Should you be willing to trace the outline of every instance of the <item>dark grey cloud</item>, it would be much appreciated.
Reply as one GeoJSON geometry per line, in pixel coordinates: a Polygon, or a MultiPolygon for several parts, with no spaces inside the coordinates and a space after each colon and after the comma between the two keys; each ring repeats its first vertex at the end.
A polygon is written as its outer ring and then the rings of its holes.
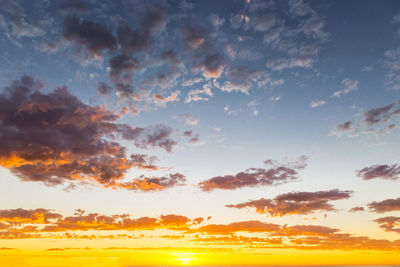
{"type": "Polygon", "coordinates": [[[382,164],[384,165],[373,165],[356,171],[356,175],[360,177],[364,180],[378,179],[397,180],[400,178],[400,165],[396,164],[390,165],[382,164]]]}
{"type": "Polygon", "coordinates": [[[335,200],[348,199],[351,195],[353,191],[341,191],[337,189],[333,189],[335,190],[311,192],[293,192],[279,195],[272,199],[259,199],[237,204],[226,205],[226,207],[235,208],[239,209],[248,207],[255,208],[257,212],[270,215],[271,217],[288,215],[293,214],[308,214],[321,211],[335,211],[334,206],[329,202],[335,200]]]}
{"type": "Polygon", "coordinates": [[[145,51],[151,48],[152,44],[151,37],[165,24],[167,17],[166,11],[159,7],[153,6],[149,6],[142,18],[138,30],[134,30],[130,27],[126,21],[120,21],[117,30],[117,39],[120,46],[123,52],[128,54],[132,53],[136,53],[145,51]]]}
{"type": "Polygon", "coordinates": [[[129,169],[143,165],[151,166],[152,158],[133,156],[129,158],[126,154],[126,149],[116,141],[120,138],[133,141],[134,145],[139,148],[158,147],[170,152],[177,143],[172,137],[173,129],[160,124],[144,128],[118,123],[119,115],[108,110],[103,106],[91,106],[84,103],[70,93],[66,87],[60,87],[46,94],[41,91],[42,83],[28,76],[24,76],[19,80],[12,82],[10,86],[5,87],[4,92],[0,94],[0,165],[9,169],[23,181],[39,181],[49,185],[55,185],[67,182],[93,182],[108,187],[117,187],[129,169]]]}
{"type": "Polygon", "coordinates": [[[100,94],[107,95],[111,93],[114,89],[110,86],[107,84],[103,82],[99,82],[98,87],[97,85],[97,90],[100,94]]]}
{"type": "Polygon", "coordinates": [[[308,159],[306,156],[301,156],[298,160],[292,163],[285,164],[276,162],[272,160],[267,160],[263,162],[271,167],[269,169],[259,168],[250,168],[243,172],[240,172],[234,175],[217,176],[203,181],[198,184],[198,187],[203,191],[212,191],[216,189],[229,190],[235,190],[244,187],[271,186],[278,185],[299,179],[298,172],[306,167],[306,163],[308,159]]]}
{"type": "Polygon", "coordinates": [[[116,40],[112,33],[110,29],[106,27],[99,23],[94,22],[84,19],[80,19],[74,16],[68,16],[64,19],[63,26],[63,35],[66,40],[71,42],[84,52],[86,56],[90,59],[94,59],[98,58],[103,59],[104,53],[111,50],[115,50],[117,46],[116,40]]]}

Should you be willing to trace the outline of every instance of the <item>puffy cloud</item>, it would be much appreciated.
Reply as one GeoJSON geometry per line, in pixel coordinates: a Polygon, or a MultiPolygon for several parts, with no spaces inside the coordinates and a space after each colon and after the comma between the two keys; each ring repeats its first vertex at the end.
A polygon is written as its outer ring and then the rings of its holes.
{"type": "Polygon", "coordinates": [[[258,213],[271,215],[271,217],[288,215],[293,214],[308,214],[320,211],[335,211],[333,205],[329,202],[335,200],[348,199],[352,192],[350,191],[341,191],[337,189],[333,189],[335,190],[311,192],[293,192],[279,195],[272,199],[259,199],[237,204],[226,205],[226,207],[235,208],[239,209],[249,207],[255,208],[258,213]]]}
{"type": "Polygon", "coordinates": [[[343,84],[343,89],[336,91],[332,94],[332,97],[339,97],[342,95],[350,93],[351,91],[358,90],[358,83],[360,83],[356,80],[352,80],[347,78],[341,81],[342,86],[343,84]]]}
{"type": "Polygon", "coordinates": [[[222,74],[224,66],[223,65],[223,57],[218,54],[213,54],[206,57],[205,58],[203,62],[200,66],[203,70],[203,76],[206,78],[218,78],[222,74]]]}
{"type": "Polygon", "coordinates": [[[209,37],[209,31],[203,27],[199,25],[195,24],[191,23],[193,24],[188,24],[183,27],[181,31],[182,37],[185,44],[188,48],[192,50],[196,50],[200,48],[201,46],[205,45],[207,40],[209,37]]]}
{"type": "Polygon", "coordinates": [[[384,231],[393,232],[400,234],[400,217],[391,216],[385,217],[384,217],[373,220],[378,223],[380,228],[384,229],[384,231]]]}
{"type": "Polygon", "coordinates": [[[140,22],[140,30],[136,31],[131,28],[126,21],[120,21],[117,30],[117,39],[119,44],[121,48],[124,53],[135,53],[142,52],[149,49],[151,47],[152,43],[151,37],[159,30],[163,27],[166,21],[167,16],[166,12],[162,8],[155,6],[149,6],[146,11],[143,15],[140,22]]]}
{"type": "Polygon", "coordinates": [[[390,165],[382,164],[384,165],[373,165],[356,171],[356,175],[360,177],[364,180],[378,179],[397,180],[400,178],[400,165],[396,164],[390,165]]]}
{"type": "Polygon", "coordinates": [[[158,166],[154,165],[154,162],[158,160],[158,158],[154,156],[150,156],[143,154],[134,154],[130,155],[131,160],[134,167],[142,169],[154,170],[158,170],[159,168],[158,166]]]}
{"type": "Polygon", "coordinates": [[[259,168],[250,168],[243,172],[240,172],[234,175],[217,176],[203,181],[198,184],[198,187],[203,191],[212,191],[216,189],[233,190],[245,187],[268,186],[277,185],[298,179],[298,171],[304,169],[308,158],[305,156],[301,156],[297,161],[290,163],[279,163],[272,160],[267,160],[263,162],[270,167],[269,169],[259,168]]]}
{"type": "Polygon", "coordinates": [[[113,139],[121,138],[132,141],[139,148],[158,147],[170,152],[177,142],[171,138],[172,129],[163,125],[157,125],[145,128],[135,128],[125,124],[116,123],[120,116],[109,111],[103,106],[91,106],[84,103],[70,93],[66,87],[60,87],[47,94],[41,92],[42,84],[28,76],[24,76],[19,80],[15,81],[0,94],[0,165],[11,170],[18,177],[24,181],[39,181],[49,185],[55,185],[67,182],[94,182],[105,187],[116,186],[130,168],[138,166],[137,158],[129,159],[126,155],[126,149],[113,139]]]}
{"type": "Polygon", "coordinates": [[[86,20],[81,20],[74,16],[67,16],[64,21],[63,26],[63,32],[64,38],[68,41],[72,42],[79,47],[80,50],[84,49],[85,55],[89,59],[98,59],[103,60],[104,52],[116,49],[116,41],[111,31],[111,30],[100,24],[86,20]]]}
{"type": "Polygon", "coordinates": [[[317,101],[313,101],[310,103],[310,107],[312,108],[315,108],[323,105],[327,103],[326,102],[322,100],[315,100],[317,101]]]}
{"type": "Polygon", "coordinates": [[[381,213],[393,211],[399,211],[400,209],[400,198],[396,198],[398,199],[388,199],[378,202],[375,201],[368,204],[369,209],[374,212],[379,213],[381,213]]]}

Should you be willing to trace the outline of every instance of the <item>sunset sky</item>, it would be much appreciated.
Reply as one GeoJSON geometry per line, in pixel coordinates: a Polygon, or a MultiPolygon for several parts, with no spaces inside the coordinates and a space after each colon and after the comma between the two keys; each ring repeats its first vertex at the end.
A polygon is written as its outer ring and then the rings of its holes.
{"type": "Polygon", "coordinates": [[[0,0],[0,192],[0,266],[85,266],[208,265],[283,265],[400,264],[400,0],[288,1],[234,0],[207,1],[65,0],[0,0]]]}

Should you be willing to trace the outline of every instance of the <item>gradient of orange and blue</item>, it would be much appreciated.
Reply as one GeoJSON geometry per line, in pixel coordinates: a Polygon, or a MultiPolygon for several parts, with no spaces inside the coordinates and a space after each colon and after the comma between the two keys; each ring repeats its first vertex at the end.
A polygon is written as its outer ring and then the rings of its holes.
{"type": "Polygon", "coordinates": [[[305,1],[301,0],[277,1],[245,0],[198,1],[72,0],[0,0],[0,203],[0,266],[100,266],[263,265],[400,265],[400,2],[396,0],[305,1]]]}

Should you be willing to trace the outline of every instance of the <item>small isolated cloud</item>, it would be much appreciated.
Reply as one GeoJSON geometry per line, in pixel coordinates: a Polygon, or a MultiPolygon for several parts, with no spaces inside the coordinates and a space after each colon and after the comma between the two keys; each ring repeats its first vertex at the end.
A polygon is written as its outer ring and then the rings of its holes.
{"type": "Polygon", "coordinates": [[[396,198],[398,199],[388,199],[378,202],[375,201],[368,204],[369,209],[374,212],[379,213],[381,213],[393,211],[400,211],[400,198],[396,198]]]}
{"type": "Polygon", "coordinates": [[[358,212],[366,210],[363,208],[365,207],[363,207],[357,206],[359,207],[354,207],[350,209],[349,208],[349,212],[358,212]]]}
{"type": "Polygon", "coordinates": [[[310,107],[313,108],[319,107],[327,103],[323,100],[315,100],[317,101],[313,101],[310,103],[310,107]]]}
{"type": "Polygon", "coordinates": [[[281,96],[273,96],[269,98],[271,99],[269,100],[274,101],[279,101],[281,98],[281,96]]]}
{"type": "Polygon", "coordinates": [[[359,81],[355,80],[352,80],[348,78],[345,78],[345,79],[341,81],[341,83],[343,87],[343,89],[339,90],[334,92],[331,97],[339,97],[342,95],[344,95],[349,93],[352,91],[358,90],[358,85],[359,81]]]}
{"type": "Polygon", "coordinates": [[[248,207],[255,208],[258,213],[267,214],[272,217],[277,216],[282,216],[294,214],[299,214],[303,215],[317,212],[318,211],[335,211],[334,207],[329,201],[347,199],[352,195],[352,191],[341,191],[337,189],[333,189],[335,190],[311,192],[293,192],[279,195],[272,199],[259,199],[237,204],[226,205],[225,207],[242,209],[248,207]]]}
{"type": "Polygon", "coordinates": [[[198,117],[187,114],[181,114],[183,115],[174,116],[174,118],[188,125],[195,126],[197,126],[199,122],[199,118],[198,117]]]}
{"type": "Polygon", "coordinates": [[[265,164],[270,167],[266,169],[264,168],[251,168],[233,175],[217,176],[203,181],[198,184],[198,186],[201,190],[206,192],[218,189],[227,190],[235,190],[244,187],[249,187],[272,186],[282,184],[299,179],[298,172],[306,167],[308,158],[305,156],[301,156],[298,160],[288,163],[281,163],[271,160],[264,161],[265,164]]]}
{"type": "Polygon", "coordinates": [[[370,72],[374,70],[374,66],[373,65],[370,65],[366,66],[360,71],[365,72],[370,72]]]}
{"type": "Polygon", "coordinates": [[[356,171],[356,175],[360,177],[364,180],[378,179],[397,180],[400,178],[400,165],[396,164],[390,165],[382,164],[384,165],[373,165],[356,171]]]}
{"type": "Polygon", "coordinates": [[[386,217],[384,217],[373,220],[378,223],[380,228],[381,228],[385,231],[390,232],[394,232],[400,234],[400,217],[390,216],[386,217]]]}

